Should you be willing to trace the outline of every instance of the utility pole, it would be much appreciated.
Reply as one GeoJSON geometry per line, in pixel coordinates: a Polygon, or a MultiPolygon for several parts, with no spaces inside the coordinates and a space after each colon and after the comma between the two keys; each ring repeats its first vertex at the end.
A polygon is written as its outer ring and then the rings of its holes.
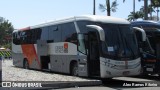
{"type": "Polygon", "coordinates": [[[144,0],[144,14],[145,12],[144,16],[144,20],[148,20],[148,0],[144,0]]]}
{"type": "Polygon", "coordinates": [[[96,14],[95,9],[95,0],[93,0],[93,15],[95,15],[96,14]]]}

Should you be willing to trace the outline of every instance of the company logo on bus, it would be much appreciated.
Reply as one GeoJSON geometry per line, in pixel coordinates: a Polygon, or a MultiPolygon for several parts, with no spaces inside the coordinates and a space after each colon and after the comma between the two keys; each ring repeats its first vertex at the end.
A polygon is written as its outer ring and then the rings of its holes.
{"type": "Polygon", "coordinates": [[[68,43],[64,43],[64,53],[68,53],[68,43]]]}
{"type": "Polygon", "coordinates": [[[64,43],[64,45],[62,46],[56,46],[55,49],[55,53],[68,53],[68,43],[64,43]]]}

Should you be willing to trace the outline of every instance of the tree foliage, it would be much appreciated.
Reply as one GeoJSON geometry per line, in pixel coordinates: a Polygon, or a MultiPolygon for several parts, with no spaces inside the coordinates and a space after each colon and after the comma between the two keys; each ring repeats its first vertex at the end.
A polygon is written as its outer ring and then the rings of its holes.
{"type": "Polygon", "coordinates": [[[130,15],[128,15],[128,20],[131,21],[136,20],[140,18],[144,18],[144,12],[138,11],[134,12],[136,13],[132,12],[131,11],[130,15]]]}
{"type": "Polygon", "coordinates": [[[154,7],[160,7],[160,0],[151,0],[153,8],[154,7]]]}
{"type": "MultiPolygon", "coordinates": [[[[144,6],[142,6],[139,11],[135,12],[136,13],[132,12],[131,11],[130,15],[128,15],[128,20],[130,20],[130,21],[134,20],[134,18],[135,16],[135,19],[139,19],[140,18],[144,19],[145,11],[145,10],[144,6]]],[[[154,12],[155,14],[155,7],[160,6],[160,0],[151,0],[152,4],[150,6],[149,4],[147,8],[146,8],[148,12],[149,15],[150,13],[150,19],[152,19],[152,13],[154,12]]],[[[137,0],[140,1],[146,1],[144,0],[137,0]]],[[[124,3],[126,0],[123,0],[124,3]]]]}
{"type": "MultiPolygon", "coordinates": [[[[12,32],[14,29],[12,23],[2,17],[0,17],[0,46],[5,46],[10,43],[11,43],[12,32]]],[[[9,45],[9,47],[10,47],[10,46],[9,45]]]]}
{"type": "MultiPolygon", "coordinates": [[[[148,11],[148,14],[150,14],[150,18],[152,18],[152,13],[155,13],[156,12],[154,7],[152,5],[148,5],[148,9],[147,7],[148,11]]],[[[144,13],[144,7],[143,5],[140,9],[141,12],[144,13]]]]}

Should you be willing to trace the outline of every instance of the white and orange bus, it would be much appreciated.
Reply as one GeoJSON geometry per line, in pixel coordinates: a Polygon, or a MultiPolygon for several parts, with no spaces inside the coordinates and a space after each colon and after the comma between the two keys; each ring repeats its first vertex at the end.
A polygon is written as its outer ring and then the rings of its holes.
{"type": "Polygon", "coordinates": [[[91,15],[84,16],[78,16],[54,21],[34,26],[31,26],[26,28],[13,31],[12,55],[13,59],[13,65],[20,67],[29,68],[41,70],[48,70],[56,72],[67,73],[72,75],[81,76],[92,77],[109,78],[121,76],[126,76],[139,75],[141,70],[141,64],[138,46],[133,29],[132,29],[129,21],[123,19],[105,16],[91,15]]]}

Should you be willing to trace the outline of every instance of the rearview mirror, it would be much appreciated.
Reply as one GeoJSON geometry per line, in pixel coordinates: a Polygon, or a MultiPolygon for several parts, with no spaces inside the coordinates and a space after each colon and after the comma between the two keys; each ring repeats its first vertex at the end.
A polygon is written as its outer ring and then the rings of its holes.
{"type": "Polygon", "coordinates": [[[97,30],[99,34],[100,38],[101,41],[105,41],[105,35],[104,31],[100,26],[94,25],[86,25],[87,28],[89,28],[97,30]]]}
{"type": "Polygon", "coordinates": [[[143,42],[147,41],[146,40],[146,34],[144,30],[140,28],[137,27],[133,27],[134,31],[135,32],[137,37],[141,37],[139,39],[143,42]]]}

